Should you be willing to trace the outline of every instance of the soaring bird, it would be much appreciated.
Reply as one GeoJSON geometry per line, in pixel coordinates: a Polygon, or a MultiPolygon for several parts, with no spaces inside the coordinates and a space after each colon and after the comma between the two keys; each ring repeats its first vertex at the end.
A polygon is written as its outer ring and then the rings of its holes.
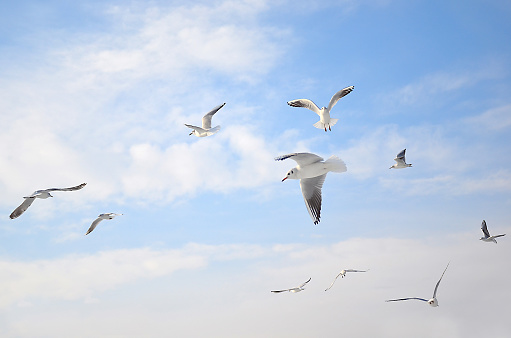
{"type": "Polygon", "coordinates": [[[224,103],[214,108],[209,112],[203,116],[202,121],[202,128],[200,127],[195,126],[187,124],[184,125],[194,130],[188,135],[194,135],[198,137],[204,137],[209,136],[214,134],[220,130],[220,125],[217,126],[213,128],[211,128],[211,123],[213,115],[225,105],[227,103],[224,103]]]}
{"type": "Polygon", "coordinates": [[[107,213],[103,213],[99,215],[97,219],[93,221],[93,222],[85,235],[87,235],[93,231],[99,223],[103,220],[110,220],[118,216],[122,215],[123,214],[107,213]]]}
{"type": "Polygon", "coordinates": [[[334,94],[329,103],[327,107],[322,107],[321,109],[312,101],[308,99],[298,99],[287,102],[287,104],[293,107],[301,107],[306,108],[314,112],[320,116],[320,120],[314,124],[314,127],[327,131],[327,127],[330,131],[332,126],[333,126],[337,123],[338,119],[334,119],[330,118],[330,111],[339,100],[341,98],[352,92],[355,86],[350,86],[341,90],[334,94]]]}
{"type": "Polygon", "coordinates": [[[369,270],[361,270],[347,269],[345,270],[341,270],[341,272],[336,276],[334,280],[331,284],[325,291],[327,291],[332,287],[339,276],[341,276],[341,278],[344,278],[347,272],[366,272],[369,270]]]}
{"type": "Polygon", "coordinates": [[[300,179],[300,185],[307,209],[314,223],[317,224],[320,222],[321,205],[322,200],[321,189],[327,174],[329,171],[340,173],[348,171],[345,164],[339,157],[332,156],[324,162],[320,156],[310,153],[293,153],[275,158],[276,161],[284,160],[290,158],[296,161],[298,165],[287,172],[286,176],[282,181],[289,179],[300,179]]]}
{"type": "Polygon", "coordinates": [[[479,239],[485,242],[494,242],[496,245],[497,243],[497,242],[495,238],[501,237],[506,235],[507,234],[503,234],[491,236],[487,228],[487,226],[485,220],[482,221],[481,230],[483,231],[484,237],[482,237],[479,239]]]}
{"type": "Polygon", "coordinates": [[[294,288],[288,289],[278,290],[270,291],[273,293],[289,292],[296,293],[304,290],[304,286],[309,282],[310,282],[311,278],[308,279],[308,280],[299,286],[294,288]]]}
{"type": "Polygon", "coordinates": [[[438,302],[436,298],[436,295],[438,287],[441,281],[443,276],[449,265],[449,262],[441,276],[441,277],[437,283],[434,290],[433,296],[432,298],[428,300],[421,298],[414,297],[412,298],[406,298],[396,299],[386,300],[386,302],[398,301],[411,300],[418,300],[426,302],[431,306],[433,307],[437,307],[438,306],[438,302]]]}
{"type": "Polygon", "coordinates": [[[406,148],[396,155],[398,156],[393,160],[397,162],[388,169],[398,169],[410,167],[413,165],[411,164],[407,164],[405,160],[405,156],[406,148]]]}
{"type": "Polygon", "coordinates": [[[11,213],[10,218],[14,219],[18,217],[24,213],[33,202],[36,198],[45,199],[49,197],[53,197],[49,192],[58,191],[73,191],[82,189],[87,183],[80,184],[80,185],[68,188],[53,188],[41,190],[37,190],[30,195],[22,198],[25,199],[21,205],[19,206],[11,213]]]}

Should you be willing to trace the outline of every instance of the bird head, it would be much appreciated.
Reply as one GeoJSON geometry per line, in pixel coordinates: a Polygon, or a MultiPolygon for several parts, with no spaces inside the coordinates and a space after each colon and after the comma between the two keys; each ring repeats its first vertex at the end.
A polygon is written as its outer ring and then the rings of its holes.
{"type": "Polygon", "coordinates": [[[433,307],[437,307],[438,306],[438,302],[436,298],[431,298],[433,299],[428,300],[428,304],[433,307]]]}
{"type": "Polygon", "coordinates": [[[287,176],[282,179],[282,182],[287,179],[296,179],[297,177],[297,172],[296,168],[292,168],[294,169],[289,170],[286,175],[287,176]]]}

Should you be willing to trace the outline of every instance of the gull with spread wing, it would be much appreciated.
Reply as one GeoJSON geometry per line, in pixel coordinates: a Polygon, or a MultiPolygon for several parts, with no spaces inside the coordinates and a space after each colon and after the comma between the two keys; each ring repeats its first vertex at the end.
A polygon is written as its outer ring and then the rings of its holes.
{"type": "Polygon", "coordinates": [[[483,231],[484,237],[482,237],[479,239],[485,242],[494,242],[496,245],[497,243],[497,242],[495,238],[501,237],[506,235],[507,234],[503,234],[491,236],[487,228],[487,224],[486,224],[485,220],[482,221],[481,230],[483,231]]]}
{"type": "Polygon", "coordinates": [[[413,165],[411,164],[407,164],[405,159],[405,155],[406,149],[405,149],[398,153],[394,161],[396,161],[396,163],[392,165],[389,169],[398,169],[410,167],[413,165]]]}
{"type": "Polygon", "coordinates": [[[87,235],[93,231],[99,223],[103,220],[110,220],[116,217],[117,216],[123,215],[124,214],[107,213],[103,213],[98,216],[98,217],[91,225],[85,235],[87,235]]]}
{"type": "Polygon", "coordinates": [[[345,164],[340,158],[333,155],[325,161],[320,156],[310,153],[293,153],[275,158],[276,162],[290,158],[296,161],[298,165],[287,172],[286,176],[282,181],[289,179],[299,179],[302,193],[308,211],[315,225],[320,222],[321,204],[322,201],[321,190],[327,174],[329,171],[340,173],[348,171],[345,164]]]}
{"type": "Polygon", "coordinates": [[[341,90],[334,94],[329,103],[327,107],[322,107],[321,109],[312,101],[308,99],[300,99],[294,100],[287,102],[289,106],[296,107],[301,107],[306,108],[314,112],[319,115],[320,121],[314,124],[313,126],[319,129],[323,129],[327,132],[327,127],[330,131],[332,126],[334,126],[339,120],[330,118],[330,111],[340,99],[350,93],[354,88],[354,86],[350,86],[341,90]]]}
{"type": "Polygon", "coordinates": [[[304,286],[309,282],[310,282],[311,278],[308,279],[308,280],[299,286],[294,288],[288,289],[278,290],[270,291],[273,293],[289,292],[296,293],[304,290],[304,286]]]}
{"type": "Polygon", "coordinates": [[[418,300],[426,302],[431,306],[433,307],[437,307],[438,306],[438,302],[436,296],[437,290],[443,276],[449,265],[449,263],[448,263],[441,277],[437,283],[434,290],[433,296],[432,298],[428,300],[421,298],[414,297],[410,298],[406,298],[396,299],[386,300],[386,302],[400,301],[409,300],[418,300]]]}
{"type": "Polygon", "coordinates": [[[227,103],[224,103],[214,108],[209,112],[203,116],[202,121],[202,128],[200,127],[195,126],[187,124],[184,125],[194,130],[188,135],[194,135],[198,137],[204,137],[212,135],[216,133],[220,130],[220,125],[217,126],[213,128],[211,128],[211,124],[213,115],[225,105],[227,103]]]}
{"type": "Polygon", "coordinates": [[[346,270],[341,270],[341,272],[336,276],[334,280],[331,284],[325,291],[327,291],[332,287],[339,276],[341,276],[341,278],[344,278],[347,272],[366,272],[369,270],[360,270],[348,269],[344,269],[346,270]]]}
{"type": "Polygon", "coordinates": [[[58,191],[73,191],[82,189],[87,183],[80,184],[80,185],[68,188],[53,188],[41,190],[37,190],[30,195],[22,198],[25,199],[21,205],[19,206],[11,213],[10,218],[14,219],[18,217],[24,213],[32,204],[36,198],[45,199],[50,197],[54,197],[49,192],[58,191]]]}

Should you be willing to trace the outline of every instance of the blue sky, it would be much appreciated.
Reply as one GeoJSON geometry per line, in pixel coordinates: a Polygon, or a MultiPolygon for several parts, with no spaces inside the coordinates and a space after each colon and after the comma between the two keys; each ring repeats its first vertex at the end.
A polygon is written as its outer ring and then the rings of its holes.
{"type": "Polygon", "coordinates": [[[6,337],[161,337],[176,336],[241,337],[336,337],[342,334],[353,337],[507,337],[511,330],[506,314],[511,299],[508,237],[500,238],[498,245],[479,242],[481,220],[486,219],[491,233],[510,233],[511,151],[511,43],[510,4],[505,1],[320,1],[241,1],[91,1],[81,4],[64,1],[20,1],[3,4],[0,16],[0,121],[4,129],[0,137],[0,209],[4,217],[0,221],[0,329],[6,337]],[[276,156],[305,150],[327,158],[334,153],[347,163],[347,173],[329,173],[323,188],[322,220],[313,226],[296,181],[280,182],[294,161],[274,162],[276,156]],[[334,93],[352,84],[356,88],[333,108],[332,116],[340,121],[327,133],[312,126],[318,117],[308,110],[290,107],[285,102],[305,97],[325,107],[334,93]],[[54,193],[55,198],[37,201],[15,221],[8,217],[26,195],[38,189],[73,186],[87,181],[83,191],[54,193]],[[211,138],[190,137],[184,123],[197,124],[205,113],[222,102],[226,103],[212,121],[223,128],[211,138]],[[448,261],[450,265],[439,288],[438,309],[418,302],[384,303],[389,298],[429,296],[448,261]],[[124,213],[122,217],[102,222],[89,236],[83,236],[98,214],[106,212],[124,213]],[[370,269],[369,273],[348,275],[327,292],[323,292],[342,268],[370,269]],[[411,169],[389,170],[397,153],[405,147],[411,169]],[[270,290],[294,287],[311,277],[306,291],[295,294],[270,294],[270,290]]]}

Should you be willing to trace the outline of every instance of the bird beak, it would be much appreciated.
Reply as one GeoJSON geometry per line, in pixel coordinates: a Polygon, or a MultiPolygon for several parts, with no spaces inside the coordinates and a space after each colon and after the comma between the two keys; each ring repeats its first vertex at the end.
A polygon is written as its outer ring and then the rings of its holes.
{"type": "Polygon", "coordinates": [[[286,178],[283,178],[281,182],[285,181],[288,177],[284,177],[286,178]]]}
{"type": "Polygon", "coordinates": [[[189,135],[190,136],[193,134],[193,130],[189,135]]]}

